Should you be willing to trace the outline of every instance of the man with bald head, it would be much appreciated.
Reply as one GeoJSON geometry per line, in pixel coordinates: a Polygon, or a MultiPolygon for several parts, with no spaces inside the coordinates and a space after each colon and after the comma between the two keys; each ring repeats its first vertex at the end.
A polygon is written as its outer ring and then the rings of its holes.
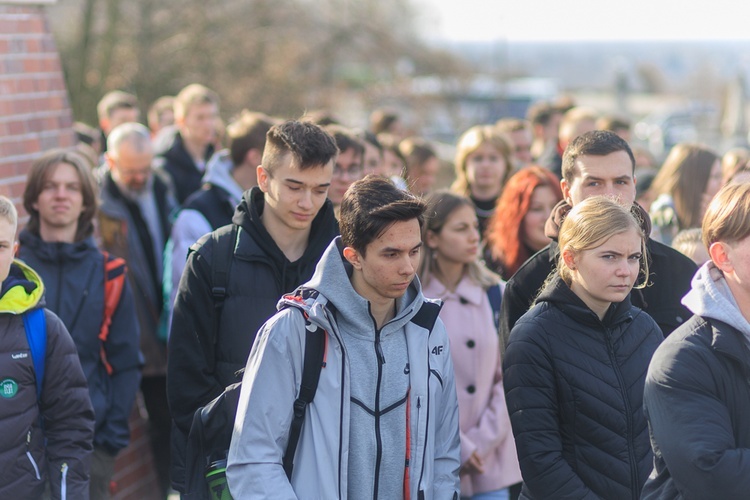
{"type": "MultiPolygon", "coordinates": [[[[651,224],[648,215],[635,201],[636,194],[634,169],[635,163],[634,156],[628,144],[613,132],[605,131],[589,131],[572,140],[565,150],[562,161],[562,175],[561,186],[564,198],[554,209],[546,224],[545,232],[552,242],[527,260],[507,283],[501,312],[501,332],[506,343],[514,324],[530,308],[549,274],[555,268],[559,255],[557,240],[560,225],[570,209],[588,197],[602,195],[614,198],[623,205],[631,207],[641,220],[645,235],[650,234],[651,224]]],[[[690,281],[697,268],[694,262],[675,250],[649,238],[646,245],[649,261],[648,285],[642,289],[633,289],[631,296],[632,303],[645,311],[655,319],[666,336],[690,317],[690,313],[679,301],[690,288],[690,281]]]]}
{"type": "Polygon", "coordinates": [[[177,204],[165,181],[156,175],[152,167],[153,151],[149,130],[143,125],[131,122],[120,125],[113,129],[107,139],[107,150],[100,180],[101,206],[99,212],[99,227],[103,249],[115,255],[125,258],[128,264],[128,275],[134,294],[141,335],[140,347],[145,359],[141,387],[149,417],[150,432],[158,477],[165,494],[168,484],[169,446],[169,432],[171,421],[166,400],[166,334],[159,331],[160,319],[163,307],[162,290],[162,256],[170,230],[169,216],[177,204]]]}

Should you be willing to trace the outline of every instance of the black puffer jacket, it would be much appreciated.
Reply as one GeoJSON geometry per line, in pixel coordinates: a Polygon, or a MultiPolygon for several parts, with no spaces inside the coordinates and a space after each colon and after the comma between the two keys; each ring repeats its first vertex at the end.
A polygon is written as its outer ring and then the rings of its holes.
{"type": "MultiPolygon", "coordinates": [[[[218,396],[226,386],[239,381],[236,372],[245,367],[257,331],[276,311],[276,304],[280,298],[311,278],[318,262],[330,242],[339,233],[331,202],[327,200],[313,221],[307,247],[302,257],[294,262],[289,262],[260,221],[264,206],[264,193],[256,187],[245,193],[232,221],[240,227],[230,269],[226,296],[216,334],[217,323],[212,292],[212,265],[214,241],[208,234],[192,246],[180,283],[174,307],[168,349],[169,355],[167,389],[171,413],[178,432],[173,432],[173,451],[177,461],[184,453],[184,442],[196,410],[218,396]],[[215,334],[217,339],[214,347],[211,340],[215,334]],[[208,363],[207,356],[214,360],[208,363]]],[[[230,225],[215,231],[223,234],[222,238],[231,238],[230,225]]],[[[178,471],[173,471],[173,483],[177,488],[181,483],[178,471]]],[[[229,253],[223,258],[232,258],[229,253]]]]}
{"type": "Polygon", "coordinates": [[[512,332],[504,359],[504,385],[524,483],[522,498],[547,499],[637,499],[652,467],[652,457],[646,420],[642,408],[644,381],[651,356],[664,337],[652,318],[626,301],[611,305],[602,322],[558,276],[541,294],[536,305],[518,321],[512,332]]]}
{"type": "Polygon", "coordinates": [[[61,320],[52,311],[44,310],[47,333],[45,368],[41,396],[38,401],[34,365],[26,335],[22,313],[43,306],[43,289],[38,275],[24,264],[17,262],[11,266],[10,274],[3,283],[0,295],[0,379],[2,386],[0,412],[0,498],[16,500],[41,498],[48,480],[53,500],[62,498],[89,499],[89,470],[94,430],[94,415],[89,398],[86,382],[73,341],[61,320]],[[43,429],[39,423],[42,415],[43,429]]]}
{"type": "MultiPolygon", "coordinates": [[[[649,285],[645,288],[632,290],[630,298],[633,304],[648,313],[659,325],[665,337],[693,315],[680,302],[682,298],[690,289],[690,282],[697,269],[696,264],[690,259],[674,249],[649,238],[646,243],[649,262],[649,285]]],[[[503,340],[507,343],[510,332],[518,319],[529,310],[549,274],[555,268],[559,250],[556,240],[562,219],[572,207],[563,200],[555,207],[545,228],[546,234],[553,239],[552,243],[529,258],[507,282],[502,303],[500,329],[503,340]]],[[[648,215],[639,205],[634,204],[633,208],[641,217],[645,234],[650,234],[651,227],[648,215]]]]}

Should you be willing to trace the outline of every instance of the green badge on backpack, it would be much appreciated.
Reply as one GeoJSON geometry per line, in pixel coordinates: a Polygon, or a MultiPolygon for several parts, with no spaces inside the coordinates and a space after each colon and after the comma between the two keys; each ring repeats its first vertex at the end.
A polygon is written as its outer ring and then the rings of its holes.
{"type": "Polygon", "coordinates": [[[18,386],[15,380],[8,378],[3,380],[0,383],[1,390],[0,395],[4,398],[11,398],[17,395],[18,390],[18,386]]]}

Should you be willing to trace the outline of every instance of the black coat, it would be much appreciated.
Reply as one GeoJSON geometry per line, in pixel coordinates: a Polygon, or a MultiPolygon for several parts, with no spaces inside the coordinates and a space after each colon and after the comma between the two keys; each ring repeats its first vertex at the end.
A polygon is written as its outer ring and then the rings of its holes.
{"type": "Polygon", "coordinates": [[[642,410],[642,395],[647,366],[653,353],[663,338],[659,327],[649,316],[626,300],[611,306],[603,321],[580,300],[561,279],[556,278],[539,297],[539,301],[513,328],[503,363],[506,398],[524,482],[522,498],[589,499],[637,499],[651,469],[652,459],[646,420],[642,410]]]}
{"type": "MultiPolygon", "coordinates": [[[[159,158],[156,162],[157,167],[165,172],[171,180],[178,203],[183,204],[190,195],[200,189],[204,172],[199,170],[190,154],[187,150],[180,133],[176,132],[172,143],[166,151],[158,154],[159,158]]],[[[208,162],[214,152],[214,146],[209,144],[204,155],[204,161],[208,162]]]]}
{"type": "MultiPolygon", "coordinates": [[[[630,296],[631,303],[648,313],[657,322],[665,337],[693,315],[681,303],[681,299],[690,289],[690,282],[697,269],[696,264],[690,259],[674,249],[649,238],[646,245],[649,258],[649,269],[650,273],[649,286],[643,289],[633,289],[630,296]]],[[[516,322],[531,306],[548,276],[555,267],[560,251],[555,241],[529,258],[507,282],[502,303],[500,330],[506,344],[512,328],[516,322]]]]}
{"type": "Polygon", "coordinates": [[[643,492],[643,499],[747,499],[750,495],[750,352],[743,334],[725,323],[695,316],[670,336],[656,352],[648,372],[644,400],[655,452],[655,476],[647,482],[643,492]]]}
{"type": "MultiPolygon", "coordinates": [[[[264,206],[263,193],[257,187],[245,193],[232,221],[241,228],[229,273],[226,297],[218,323],[218,333],[211,282],[212,278],[211,267],[214,244],[210,234],[203,237],[191,248],[180,283],[174,306],[168,349],[167,396],[177,432],[173,432],[173,451],[179,460],[195,411],[222,393],[225,387],[240,380],[236,373],[245,366],[257,332],[266,320],[276,313],[276,305],[283,294],[292,292],[297,287],[311,278],[318,262],[331,240],[338,235],[338,225],[333,213],[333,206],[327,200],[313,221],[307,249],[301,258],[293,263],[288,260],[261,223],[261,216],[264,206]],[[214,351],[212,359],[207,360],[207,352],[214,351]],[[215,334],[217,340],[214,346],[211,341],[215,334]]],[[[223,238],[230,238],[232,233],[227,227],[216,230],[223,232],[223,238]]],[[[181,480],[173,475],[173,482],[178,486],[181,480]]]]}

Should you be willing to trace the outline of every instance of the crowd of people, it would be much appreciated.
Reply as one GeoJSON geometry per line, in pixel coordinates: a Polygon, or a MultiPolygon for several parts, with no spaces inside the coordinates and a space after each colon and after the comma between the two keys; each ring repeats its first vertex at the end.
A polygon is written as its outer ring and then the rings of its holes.
{"type": "Polygon", "coordinates": [[[209,498],[208,482],[192,477],[196,420],[236,387],[226,443],[214,443],[200,462],[223,476],[232,498],[441,498],[487,500],[566,498],[744,498],[750,490],[750,427],[743,420],[750,412],[750,150],[732,149],[723,155],[701,144],[676,144],[662,164],[630,144],[629,121],[570,103],[535,103],[525,119],[510,118],[471,127],[459,136],[451,162],[428,139],[411,133],[396,111],[376,109],[367,127],[354,128],[321,111],[290,120],[245,109],[224,126],[216,93],[193,83],[153,103],[142,125],[137,97],[122,91],[109,92],[98,104],[99,129],[77,123],[77,147],[43,152],[28,174],[22,203],[30,219],[16,237],[18,217],[14,204],[0,196],[0,322],[3,334],[2,418],[9,430],[0,450],[9,465],[0,484],[4,498],[109,498],[116,458],[129,443],[129,417],[137,397],[144,403],[160,498],[175,490],[185,498],[209,498]],[[453,162],[453,182],[438,185],[446,164],[453,162]]]}

